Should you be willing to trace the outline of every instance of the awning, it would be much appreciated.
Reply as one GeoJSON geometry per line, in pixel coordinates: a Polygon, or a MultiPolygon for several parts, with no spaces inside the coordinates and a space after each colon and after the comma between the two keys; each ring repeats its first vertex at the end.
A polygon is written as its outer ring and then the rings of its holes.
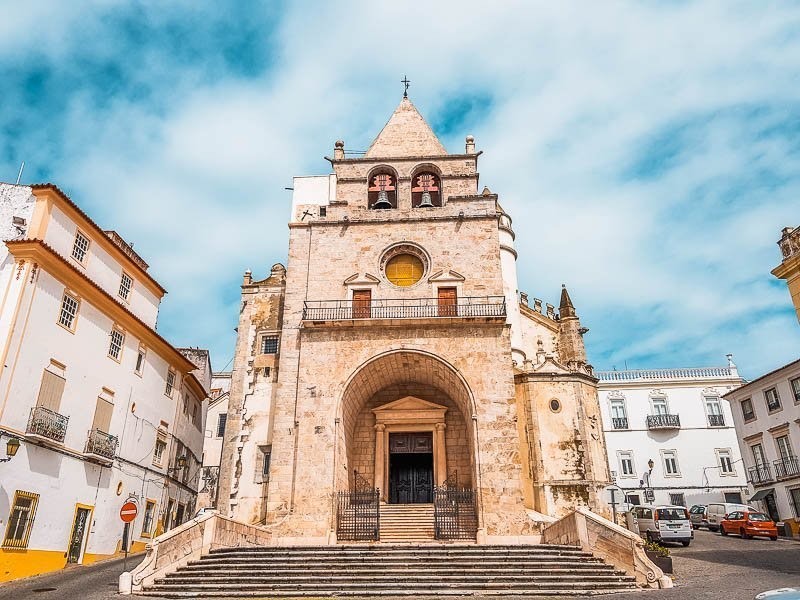
{"type": "Polygon", "coordinates": [[[754,496],[749,499],[749,502],[759,501],[764,499],[767,496],[774,493],[774,488],[771,488],[762,490],[756,492],[754,496]]]}

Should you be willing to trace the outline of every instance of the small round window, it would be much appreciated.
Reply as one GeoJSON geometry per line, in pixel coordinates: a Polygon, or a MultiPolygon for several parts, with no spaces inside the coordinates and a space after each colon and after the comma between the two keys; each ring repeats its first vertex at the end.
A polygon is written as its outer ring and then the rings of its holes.
{"type": "Polygon", "coordinates": [[[559,412],[561,408],[561,405],[558,399],[552,398],[554,399],[551,399],[549,404],[552,412],[559,412]]]}
{"type": "Polygon", "coordinates": [[[424,273],[424,264],[420,258],[412,254],[398,254],[390,259],[386,264],[385,269],[386,278],[393,284],[400,287],[408,287],[418,282],[422,277],[424,273]]]}

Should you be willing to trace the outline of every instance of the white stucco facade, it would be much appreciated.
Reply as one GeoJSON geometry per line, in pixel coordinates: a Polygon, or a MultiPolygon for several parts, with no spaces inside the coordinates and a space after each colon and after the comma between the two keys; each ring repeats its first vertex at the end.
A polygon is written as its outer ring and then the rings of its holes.
{"type": "Polygon", "coordinates": [[[743,383],[730,359],[728,367],[613,371],[598,372],[600,401],[610,469],[614,481],[623,491],[630,505],[648,502],[646,490],[652,490],[654,503],[691,506],[716,501],[737,501],[746,495],[746,477],[739,450],[730,405],[722,396],[743,383]]]}
{"type": "Polygon", "coordinates": [[[131,527],[131,549],[143,549],[147,539],[192,516],[200,474],[207,393],[200,369],[153,330],[163,290],[146,272],[147,265],[118,237],[104,232],[54,186],[17,186],[0,183],[0,228],[6,236],[0,252],[0,418],[0,452],[12,438],[21,442],[17,454],[3,465],[0,483],[0,528],[4,535],[0,549],[0,581],[62,568],[65,563],[89,563],[120,551],[123,526],[118,513],[123,502],[132,498],[140,512],[131,527]],[[86,241],[82,251],[74,251],[78,231],[86,241]],[[176,469],[178,456],[185,457],[186,467],[176,469]],[[123,272],[130,278],[121,291],[123,272]]]}
{"type": "Polygon", "coordinates": [[[231,371],[213,373],[211,381],[210,398],[207,413],[202,462],[203,463],[202,484],[198,497],[198,507],[216,507],[219,472],[221,457],[222,444],[226,428],[231,379],[231,371]]]}
{"type": "Polygon", "coordinates": [[[783,521],[789,524],[795,534],[800,533],[800,450],[800,360],[796,360],[729,393],[725,398],[730,402],[745,467],[751,486],[753,502],[777,521],[783,521]]]}

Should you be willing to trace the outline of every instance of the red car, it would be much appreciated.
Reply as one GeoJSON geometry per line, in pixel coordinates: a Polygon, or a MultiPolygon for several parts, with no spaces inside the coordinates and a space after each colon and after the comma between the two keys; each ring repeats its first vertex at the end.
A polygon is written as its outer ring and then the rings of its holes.
{"type": "Polygon", "coordinates": [[[755,536],[765,536],[774,541],[778,539],[778,532],[775,524],[766,514],[759,512],[735,511],[726,515],[720,522],[720,531],[722,535],[727,535],[730,533],[738,533],[743,539],[750,539],[755,536]]]}

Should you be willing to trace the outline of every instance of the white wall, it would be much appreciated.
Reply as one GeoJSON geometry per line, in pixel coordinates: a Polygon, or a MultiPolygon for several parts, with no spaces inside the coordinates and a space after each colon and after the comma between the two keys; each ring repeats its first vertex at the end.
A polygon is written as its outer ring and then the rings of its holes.
{"type": "Polygon", "coordinates": [[[610,468],[617,476],[617,485],[640,495],[644,503],[644,493],[639,491],[641,479],[646,479],[648,460],[653,459],[654,465],[650,478],[650,486],[655,490],[655,502],[670,503],[669,493],[684,492],[687,506],[722,500],[724,491],[746,493],[745,469],[742,464],[729,403],[721,399],[725,425],[721,427],[709,427],[704,394],[715,394],[720,397],[740,383],[738,377],[726,380],[668,380],[625,383],[604,381],[600,373],[599,393],[610,468]],[[680,416],[680,429],[650,430],[646,426],[647,415],[652,414],[651,395],[656,390],[667,397],[669,412],[680,416]],[[615,430],[612,424],[610,398],[620,394],[624,397],[629,429],[615,430]],[[680,476],[672,476],[664,473],[663,450],[676,450],[680,476]],[[635,474],[629,477],[623,476],[618,451],[633,451],[635,474]],[[723,474],[716,453],[718,449],[730,451],[734,471],[732,475],[723,474]]]}

